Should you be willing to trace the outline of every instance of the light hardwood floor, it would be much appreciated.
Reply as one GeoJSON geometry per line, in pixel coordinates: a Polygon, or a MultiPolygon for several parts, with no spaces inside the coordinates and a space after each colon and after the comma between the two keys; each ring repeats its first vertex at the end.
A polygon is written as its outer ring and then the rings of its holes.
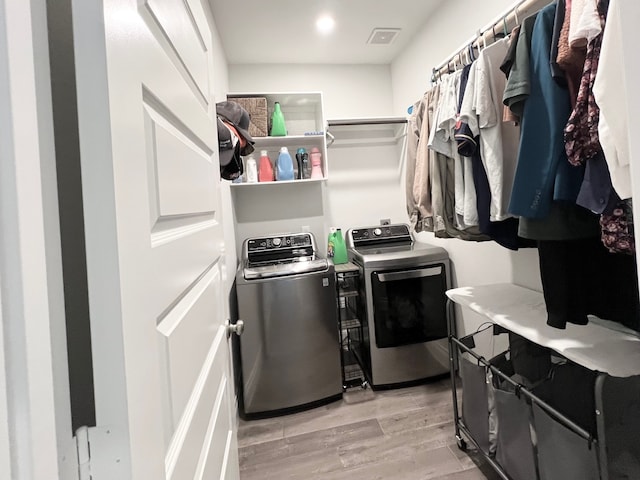
{"type": "Polygon", "coordinates": [[[444,479],[459,480],[496,480],[500,477],[476,455],[460,451],[455,444],[450,383],[449,378],[414,387],[382,391],[362,390],[357,389],[346,392],[342,400],[307,411],[268,419],[245,421],[241,420],[238,434],[241,476],[241,480],[307,480],[311,479],[334,480],[385,480],[389,479],[410,480],[444,479]]]}

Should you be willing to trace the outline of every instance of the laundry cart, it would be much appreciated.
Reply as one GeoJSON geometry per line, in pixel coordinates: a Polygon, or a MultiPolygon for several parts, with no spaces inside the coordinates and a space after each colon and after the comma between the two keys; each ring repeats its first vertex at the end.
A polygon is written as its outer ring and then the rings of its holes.
{"type": "Polygon", "coordinates": [[[605,320],[591,317],[588,325],[568,325],[565,331],[546,326],[546,309],[542,293],[511,284],[496,284],[448,290],[449,339],[455,432],[459,447],[464,450],[471,442],[503,478],[509,480],[616,480],[640,478],[640,337],[637,332],[605,320]],[[456,334],[455,307],[473,310],[488,320],[488,328],[459,338],[456,334]],[[487,359],[476,350],[477,337],[484,334],[509,336],[509,348],[487,359]],[[458,403],[460,378],[462,382],[462,410],[458,403]],[[454,366],[457,361],[459,365],[456,373],[454,366]]]}

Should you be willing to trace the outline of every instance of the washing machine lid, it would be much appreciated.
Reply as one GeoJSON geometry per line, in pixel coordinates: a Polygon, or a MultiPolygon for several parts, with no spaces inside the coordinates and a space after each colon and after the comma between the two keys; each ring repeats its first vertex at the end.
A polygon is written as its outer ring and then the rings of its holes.
{"type": "Polygon", "coordinates": [[[256,266],[247,265],[243,270],[243,275],[246,280],[253,280],[286,276],[325,271],[329,270],[329,262],[325,259],[314,259],[310,260],[294,261],[283,263],[268,264],[256,266]]]}

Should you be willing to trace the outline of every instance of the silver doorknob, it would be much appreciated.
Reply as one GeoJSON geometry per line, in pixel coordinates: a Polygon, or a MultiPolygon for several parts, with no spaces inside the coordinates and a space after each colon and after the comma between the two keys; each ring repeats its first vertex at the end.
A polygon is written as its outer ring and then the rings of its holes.
{"type": "Polygon", "coordinates": [[[244,328],[244,322],[241,320],[237,320],[236,324],[231,324],[229,320],[228,319],[225,323],[227,338],[228,338],[234,333],[239,336],[243,334],[244,328]]]}

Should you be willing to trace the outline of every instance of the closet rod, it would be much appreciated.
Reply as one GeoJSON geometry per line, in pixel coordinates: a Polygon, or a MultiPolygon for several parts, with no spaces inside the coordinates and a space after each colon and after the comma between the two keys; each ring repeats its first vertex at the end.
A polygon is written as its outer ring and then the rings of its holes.
{"type": "Polygon", "coordinates": [[[432,70],[432,82],[436,78],[455,70],[464,63],[469,46],[479,49],[481,45],[488,45],[498,37],[504,36],[504,34],[510,32],[516,24],[521,23],[523,19],[540,10],[552,2],[552,0],[519,0],[516,4],[508,9],[500,15],[492,22],[479,31],[471,38],[451,54],[447,59],[432,70]]]}

